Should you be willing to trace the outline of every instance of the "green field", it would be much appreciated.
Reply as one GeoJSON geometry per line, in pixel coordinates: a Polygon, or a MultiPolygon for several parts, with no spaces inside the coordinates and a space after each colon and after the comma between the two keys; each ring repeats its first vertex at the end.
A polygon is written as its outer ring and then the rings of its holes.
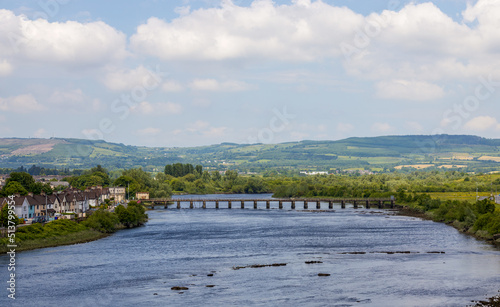
{"type": "MultiPolygon", "coordinates": [[[[182,163],[200,164],[208,168],[218,170],[236,169],[241,172],[253,172],[262,173],[274,170],[280,172],[292,170],[296,172],[309,170],[324,171],[340,171],[350,169],[370,170],[376,172],[390,172],[400,165],[410,165],[416,167],[422,164],[430,164],[426,171],[440,171],[439,167],[464,165],[466,167],[453,167],[447,170],[451,171],[456,170],[467,173],[484,173],[500,171],[500,162],[484,159],[484,157],[500,157],[500,139],[487,139],[475,136],[459,135],[439,135],[437,136],[390,136],[358,138],[351,138],[335,141],[312,141],[290,142],[278,144],[243,144],[225,143],[207,146],[179,148],[143,147],[89,140],[73,139],[0,139],[0,168],[17,168],[23,165],[27,167],[35,165],[47,168],[90,168],[99,164],[111,170],[142,167],[146,171],[161,169],[167,164],[182,163]],[[33,147],[52,144],[49,151],[36,153],[33,147]],[[460,157],[472,157],[472,159],[460,159],[460,157]]],[[[400,172],[412,172],[413,168],[405,168],[400,172]]]]}

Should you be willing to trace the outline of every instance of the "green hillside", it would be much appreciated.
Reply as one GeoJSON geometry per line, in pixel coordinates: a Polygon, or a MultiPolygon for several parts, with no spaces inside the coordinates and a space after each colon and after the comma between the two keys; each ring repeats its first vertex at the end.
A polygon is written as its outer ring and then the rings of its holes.
{"type": "Polygon", "coordinates": [[[130,146],[102,141],[75,139],[62,139],[58,138],[44,139],[0,139],[0,168],[16,168],[22,165],[26,167],[32,165],[54,168],[68,168],[72,169],[89,168],[99,164],[110,169],[141,167],[149,171],[162,170],[165,164],[180,162],[184,163],[201,164],[206,168],[215,170],[236,169],[249,172],[263,172],[272,170],[313,171],[327,171],[364,169],[374,171],[388,171],[396,169],[424,168],[431,169],[442,168],[475,172],[500,171],[500,139],[490,139],[466,135],[451,135],[417,136],[406,136],[355,137],[337,141],[306,141],[275,144],[243,144],[225,143],[208,146],[177,148],[157,148],[130,146]]]}

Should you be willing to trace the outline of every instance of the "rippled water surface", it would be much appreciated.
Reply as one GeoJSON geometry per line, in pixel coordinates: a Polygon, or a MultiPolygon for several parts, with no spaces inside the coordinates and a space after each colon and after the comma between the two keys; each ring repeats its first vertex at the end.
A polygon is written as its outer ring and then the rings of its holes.
{"type": "MultiPolygon", "coordinates": [[[[210,209],[215,205],[208,203],[209,209],[162,209],[149,212],[150,220],[145,227],[121,231],[107,238],[89,243],[23,252],[17,254],[17,298],[14,303],[8,299],[5,285],[0,298],[0,306],[269,306],[465,306],[473,300],[495,295],[500,288],[500,252],[492,247],[461,234],[449,226],[409,217],[393,216],[388,211],[373,209],[336,208],[319,212],[290,211],[288,203],[282,211],[275,202],[270,210],[265,210],[265,203],[259,203],[259,210],[253,210],[253,203],[247,203],[247,209],[241,211],[239,203],[233,203],[233,209],[210,209]],[[287,266],[233,269],[237,267],[285,262],[287,266]],[[171,291],[174,286],[189,287],[184,291],[171,291]],[[331,276],[321,277],[317,273],[327,273],[331,276]],[[305,261],[322,261],[306,265],[305,261]]],[[[3,254],[0,258],[1,280],[7,281],[7,257],[3,254]]],[[[254,197],[250,195],[231,195],[223,197],[254,197]]],[[[269,194],[258,198],[270,198],[269,194]]]]}

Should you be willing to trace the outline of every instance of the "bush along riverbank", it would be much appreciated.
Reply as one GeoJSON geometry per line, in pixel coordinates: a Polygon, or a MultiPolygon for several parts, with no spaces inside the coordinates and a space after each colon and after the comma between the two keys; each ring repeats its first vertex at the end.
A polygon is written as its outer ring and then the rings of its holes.
{"type": "Polygon", "coordinates": [[[486,199],[472,203],[465,201],[449,200],[433,199],[429,194],[407,194],[401,191],[398,195],[398,204],[406,207],[400,210],[400,214],[427,218],[437,222],[442,222],[452,226],[462,232],[473,236],[479,239],[485,240],[495,245],[500,246],[500,212],[496,210],[495,204],[492,200],[486,199]]]}
{"type": "MultiPolygon", "coordinates": [[[[89,242],[95,240],[105,237],[121,229],[137,227],[143,225],[148,219],[147,215],[144,207],[133,201],[128,204],[127,208],[121,205],[115,208],[115,212],[110,212],[100,209],[92,213],[85,221],[78,223],[72,220],[58,220],[44,224],[35,224],[17,228],[15,237],[17,246],[16,251],[32,250],[33,249],[89,242]]],[[[8,238],[1,238],[0,253],[7,252],[8,238]]]]}

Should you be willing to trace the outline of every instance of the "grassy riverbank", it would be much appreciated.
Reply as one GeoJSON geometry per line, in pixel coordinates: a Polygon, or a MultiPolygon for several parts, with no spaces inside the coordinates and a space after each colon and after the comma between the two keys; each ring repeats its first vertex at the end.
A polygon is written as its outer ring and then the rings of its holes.
{"type": "MultiPolygon", "coordinates": [[[[34,249],[89,242],[95,240],[108,236],[109,234],[105,233],[89,228],[82,224],[79,224],[74,221],[68,220],[57,220],[44,225],[40,224],[35,224],[26,226],[18,227],[15,239],[16,251],[22,251],[34,249]]],[[[9,238],[2,238],[1,240],[0,252],[3,253],[8,251],[7,245],[12,244],[9,240],[9,238]]]]}

